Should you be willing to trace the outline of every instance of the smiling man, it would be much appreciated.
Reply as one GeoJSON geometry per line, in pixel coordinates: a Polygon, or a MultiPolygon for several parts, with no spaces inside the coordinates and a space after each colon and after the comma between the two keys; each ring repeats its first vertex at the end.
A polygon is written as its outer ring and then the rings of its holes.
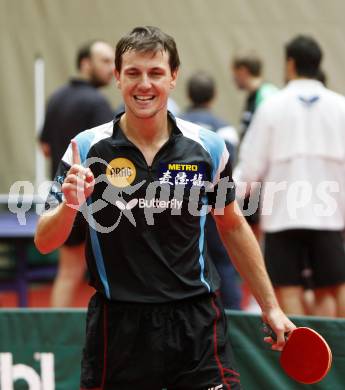
{"type": "Polygon", "coordinates": [[[58,173],[62,186],[53,188],[47,203],[51,209],[40,218],[35,239],[38,249],[45,253],[63,244],[72,229],[76,213],[79,208],[89,223],[86,255],[92,284],[98,292],[91,299],[88,310],[86,343],[83,354],[81,388],[97,390],[161,390],[164,386],[168,390],[240,389],[240,378],[235,369],[226,329],[226,319],[219,295],[219,278],[208,256],[204,238],[206,211],[212,209],[225,244],[238,270],[248,282],[263,311],[263,318],[279,336],[272,349],[281,349],[285,343],[284,334],[295,328],[278,306],[257,245],[250,229],[236,207],[229,154],[222,138],[196,125],[173,117],[166,109],[169,92],[175,87],[180,62],[174,39],[155,27],[137,27],[119,41],[116,48],[115,76],[125,104],[125,111],[113,121],[79,134],[64,155],[58,173]]]}

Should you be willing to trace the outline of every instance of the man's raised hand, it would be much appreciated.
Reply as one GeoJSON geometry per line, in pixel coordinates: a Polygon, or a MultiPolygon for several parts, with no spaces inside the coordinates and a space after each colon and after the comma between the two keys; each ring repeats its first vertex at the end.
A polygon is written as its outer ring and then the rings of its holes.
{"type": "Polygon", "coordinates": [[[63,184],[62,185],[62,191],[64,194],[67,206],[77,209],[81,206],[92,193],[94,188],[94,178],[93,174],[89,168],[84,168],[81,164],[80,156],[78,146],[76,141],[72,139],[71,143],[72,153],[72,165],[68,172],[63,184]]]}

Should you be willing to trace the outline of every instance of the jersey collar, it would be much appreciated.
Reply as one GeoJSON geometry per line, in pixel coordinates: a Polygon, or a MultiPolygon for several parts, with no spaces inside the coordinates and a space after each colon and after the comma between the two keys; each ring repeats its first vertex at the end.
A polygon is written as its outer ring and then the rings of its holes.
{"type": "MultiPolygon", "coordinates": [[[[123,132],[119,124],[121,116],[124,114],[124,110],[115,116],[113,127],[112,142],[117,146],[125,146],[132,145],[131,141],[129,141],[125,134],[123,132]]],[[[182,132],[181,131],[178,127],[176,121],[176,119],[173,114],[169,111],[168,112],[168,121],[173,124],[172,125],[172,130],[170,135],[170,139],[172,139],[178,136],[182,136],[182,132]]]]}

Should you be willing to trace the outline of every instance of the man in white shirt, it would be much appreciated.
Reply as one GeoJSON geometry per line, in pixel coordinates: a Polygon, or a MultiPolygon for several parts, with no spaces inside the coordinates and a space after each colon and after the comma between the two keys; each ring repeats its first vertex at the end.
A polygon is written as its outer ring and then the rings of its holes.
{"type": "Polygon", "coordinates": [[[316,79],[322,58],[321,49],[315,40],[306,36],[298,36],[286,45],[286,76],[288,83],[286,87],[260,106],[243,141],[240,151],[239,163],[235,171],[234,177],[236,181],[249,183],[262,182],[261,219],[262,228],[265,233],[265,255],[267,267],[281,305],[286,312],[292,314],[304,314],[302,271],[308,263],[311,268],[316,301],[315,314],[345,316],[345,257],[342,234],[345,224],[345,203],[343,196],[345,185],[345,98],[327,89],[316,79]],[[324,303],[333,295],[336,300],[336,314],[324,303]]]}

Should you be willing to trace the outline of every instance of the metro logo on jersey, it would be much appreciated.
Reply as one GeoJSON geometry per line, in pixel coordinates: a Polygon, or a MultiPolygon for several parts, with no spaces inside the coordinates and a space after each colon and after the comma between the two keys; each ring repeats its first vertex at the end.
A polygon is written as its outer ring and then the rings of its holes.
{"type": "Polygon", "coordinates": [[[183,185],[189,188],[195,186],[200,187],[204,186],[206,180],[205,171],[206,173],[205,165],[203,162],[196,164],[185,163],[175,162],[169,163],[160,163],[159,170],[159,179],[160,184],[179,185],[183,185]]]}
{"type": "Polygon", "coordinates": [[[168,165],[168,169],[174,171],[178,170],[179,171],[198,171],[198,165],[196,164],[185,164],[169,163],[168,165]]]}

